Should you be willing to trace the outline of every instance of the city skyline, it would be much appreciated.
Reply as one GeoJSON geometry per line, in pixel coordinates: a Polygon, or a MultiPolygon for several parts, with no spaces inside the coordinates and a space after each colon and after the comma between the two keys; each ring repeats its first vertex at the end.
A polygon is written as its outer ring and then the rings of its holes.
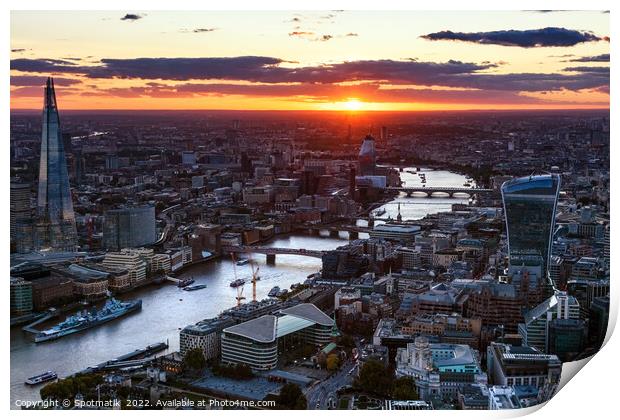
{"type": "Polygon", "coordinates": [[[12,13],[10,142],[10,403],[12,409],[136,409],[419,410],[527,410],[549,401],[574,373],[574,362],[586,362],[603,347],[613,315],[611,294],[611,182],[608,12],[540,10],[505,12],[151,12],[147,11],[63,12],[24,11],[12,13]]]}
{"type": "Polygon", "coordinates": [[[48,74],[54,75],[64,109],[182,109],[396,111],[494,109],[609,109],[609,13],[596,11],[409,12],[320,11],[299,12],[86,12],[72,11],[43,12],[23,11],[11,13],[11,109],[39,109],[40,88],[48,74]],[[42,23],[50,19],[59,24],[52,29],[42,23]]]}

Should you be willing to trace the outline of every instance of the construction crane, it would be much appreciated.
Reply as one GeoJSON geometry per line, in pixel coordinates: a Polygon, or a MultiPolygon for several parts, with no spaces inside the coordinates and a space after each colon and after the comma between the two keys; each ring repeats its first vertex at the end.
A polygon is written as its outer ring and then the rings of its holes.
{"type": "Polygon", "coordinates": [[[252,298],[253,302],[257,302],[256,291],[256,283],[259,278],[258,275],[259,267],[254,268],[253,260],[252,259],[250,255],[250,262],[252,274],[252,298]]]}
{"type": "Polygon", "coordinates": [[[237,294],[236,298],[237,302],[237,307],[240,307],[242,303],[242,300],[245,300],[245,298],[243,295],[243,291],[244,287],[242,285],[241,287],[237,287],[237,294]]]}

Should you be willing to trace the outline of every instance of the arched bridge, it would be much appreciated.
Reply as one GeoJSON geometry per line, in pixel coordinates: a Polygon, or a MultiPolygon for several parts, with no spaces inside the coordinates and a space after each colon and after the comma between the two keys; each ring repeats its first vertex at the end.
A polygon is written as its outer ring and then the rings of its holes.
{"type": "Polygon", "coordinates": [[[452,196],[456,193],[465,193],[470,195],[477,194],[485,194],[492,193],[494,190],[493,189],[481,188],[453,187],[388,187],[384,189],[387,191],[401,192],[405,192],[409,196],[414,193],[425,193],[428,197],[436,193],[446,193],[452,196]]]}
{"type": "Polygon", "coordinates": [[[222,246],[222,253],[247,253],[266,254],[268,263],[275,263],[275,257],[277,254],[284,255],[299,255],[317,258],[321,258],[327,251],[302,249],[288,248],[262,247],[260,246],[242,246],[222,246]]]}

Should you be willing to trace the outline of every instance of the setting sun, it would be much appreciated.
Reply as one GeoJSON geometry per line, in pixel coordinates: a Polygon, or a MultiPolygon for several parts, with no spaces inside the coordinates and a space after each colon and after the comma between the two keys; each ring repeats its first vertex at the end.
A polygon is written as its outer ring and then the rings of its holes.
{"type": "Polygon", "coordinates": [[[359,110],[362,108],[363,104],[362,102],[355,98],[349,98],[345,103],[344,101],[343,106],[346,110],[355,111],[359,110]]]}

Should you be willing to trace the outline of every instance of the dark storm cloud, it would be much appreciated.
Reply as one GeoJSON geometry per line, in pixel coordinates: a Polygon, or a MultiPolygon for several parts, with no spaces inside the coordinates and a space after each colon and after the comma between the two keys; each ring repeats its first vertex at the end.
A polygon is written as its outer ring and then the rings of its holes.
{"type": "Polygon", "coordinates": [[[217,30],[219,28],[197,28],[192,31],[195,33],[199,33],[212,32],[217,30]]]}
{"type": "Polygon", "coordinates": [[[333,37],[332,35],[326,34],[327,35],[323,35],[319,38],[317,39],[320,41],[328,41],[332,39],[333,37]]]}
{"type": "Polygon", "coordinates": [[[592,56],[587,56],[568,60],[566,61],[573,62],[609,62],[610,60],[610,54],[600,54],[602,55],[592,56]]]}
{"type": "MultiPolygon", "coordinates": [[[[30,86],[44,86],[46,82],[47,77],[41,76],[21,75],[13,76],[13,74],[10,78],[10,82],[11,86],[19,86],[23,87],[30,86]]],[[[78,84],[82,82],[77,79],[73,79],[60,77],[54,77],[54,86],[68,86],[78,84]]]]}
{"type": "Polygon", "coordinates": [[[12,59],[10,65],[12,70],[17,70],[27,72],[46,73],[59,72],[74,73],[79,72],[80,67],[74,66],[72,62],[66,60],[50,59],[42,58],[44,59],[12,59]]]}
{"type": "Polygon", "coordinates": [[[435,41],[440,40],[448,40],[468,42],[480,44],[491,44],[507,46],[514,46],[526,48],[537,47],[564,47],[573,46],[580,43],[596,41],[600,41],[604,39],[597,36],[589,32],[553,27],[548,28],[527,30],[505,30],[486,32],[478,32],[468,33],[462,32],[442,31],[421,36],[422,38],[435,41]]]}
{"type": "Polygon", "coordinates": [[[272,84],[293,83],[326,84],[361,81],[372,81],[383,84],[404,85],[436,86],[499,91],[548,91],[565,89],[572,90],[595,88],[609,85],[609,71],[595,70],[590,67],[579,67],[571,68],[575,74],[549,73],[522,73],[500,74],[483,72],[499,66],[493,63],[467,63],[453,60],[441,63],[409,60],[363,60],[324,65],[291,68],[280,66],[288,62],[278,58],[255,56],[237,57],[175,58],[103,59],[95,66],[68,65],[64,62],[56,63],[52,60],[40,59],[15,59],[11,61],[11,69],[25,72],[77,74],[92,78],[111,78],[182,81],[191,80],[234,80],[272,84]]]}
{"type": "Polygon", "coordinates": [[[23,52],[27,50],[23,48],[14,48],[16,49],[11,49],[11,52],[16,53],[23,52]]]}
{"type": "Polygon", "coordinates": [[[577,90],[593,88],[609,84],[609,74],[585,73],[581,73],[573,75],[568,75],[556,73],[542,74],[544,73],[514,73],[512,74],[486,74],[456,75],[448,78],[444,78],[445,86],[480,89],[485,90],[522,91],[532,92],[543,91],[556,91],[564,89],[576,91],[577,90]]]}
{"type": "Polygon", "coordinates": [[[276,83],[298,82],[329,83],[362,80],[381,80],[424,83],[437,80],[446,75],[467,74],[495,67],[495,64],[479,64],[450,61],[442,63],[410,61],[378,60],[355,61],[326,65],[292,68],[280,67],[285,61],[279,58],[255,56],[235,57],[167,58],[103,59],[95,66],[77,66],[65,61],[57,63],[48,59],[15,59],[11,61],[11,69],[20,71],[46,73],[52,72],[81,74],[93,78],[157,79],[178,80],[199,79],[244,80],[253,82],[276,83]]]}
{"type": "Polygon", "coordinates": [[[345,35],[347,37],[355,37],[360,36],[356,33],[350,32],[345,35]]]}
{"type": "Polygon", "coordinates": [[[584,66],[578,66],[574,67],[569,67],[562,69],[565,71],[575,72],[588,73],[598,73],[603,74],[609,76],[610,72],[610,68],[608,67],[604,67],[584,66]]]}
{"type": "Polygon", "coordinates": [[[134,14],[129,14],[129,13],[127,14],[121,18],[120,19],[120,20],[125,21],[135,21],[140,19],[144,17],[142,15],[134,14]]]}

